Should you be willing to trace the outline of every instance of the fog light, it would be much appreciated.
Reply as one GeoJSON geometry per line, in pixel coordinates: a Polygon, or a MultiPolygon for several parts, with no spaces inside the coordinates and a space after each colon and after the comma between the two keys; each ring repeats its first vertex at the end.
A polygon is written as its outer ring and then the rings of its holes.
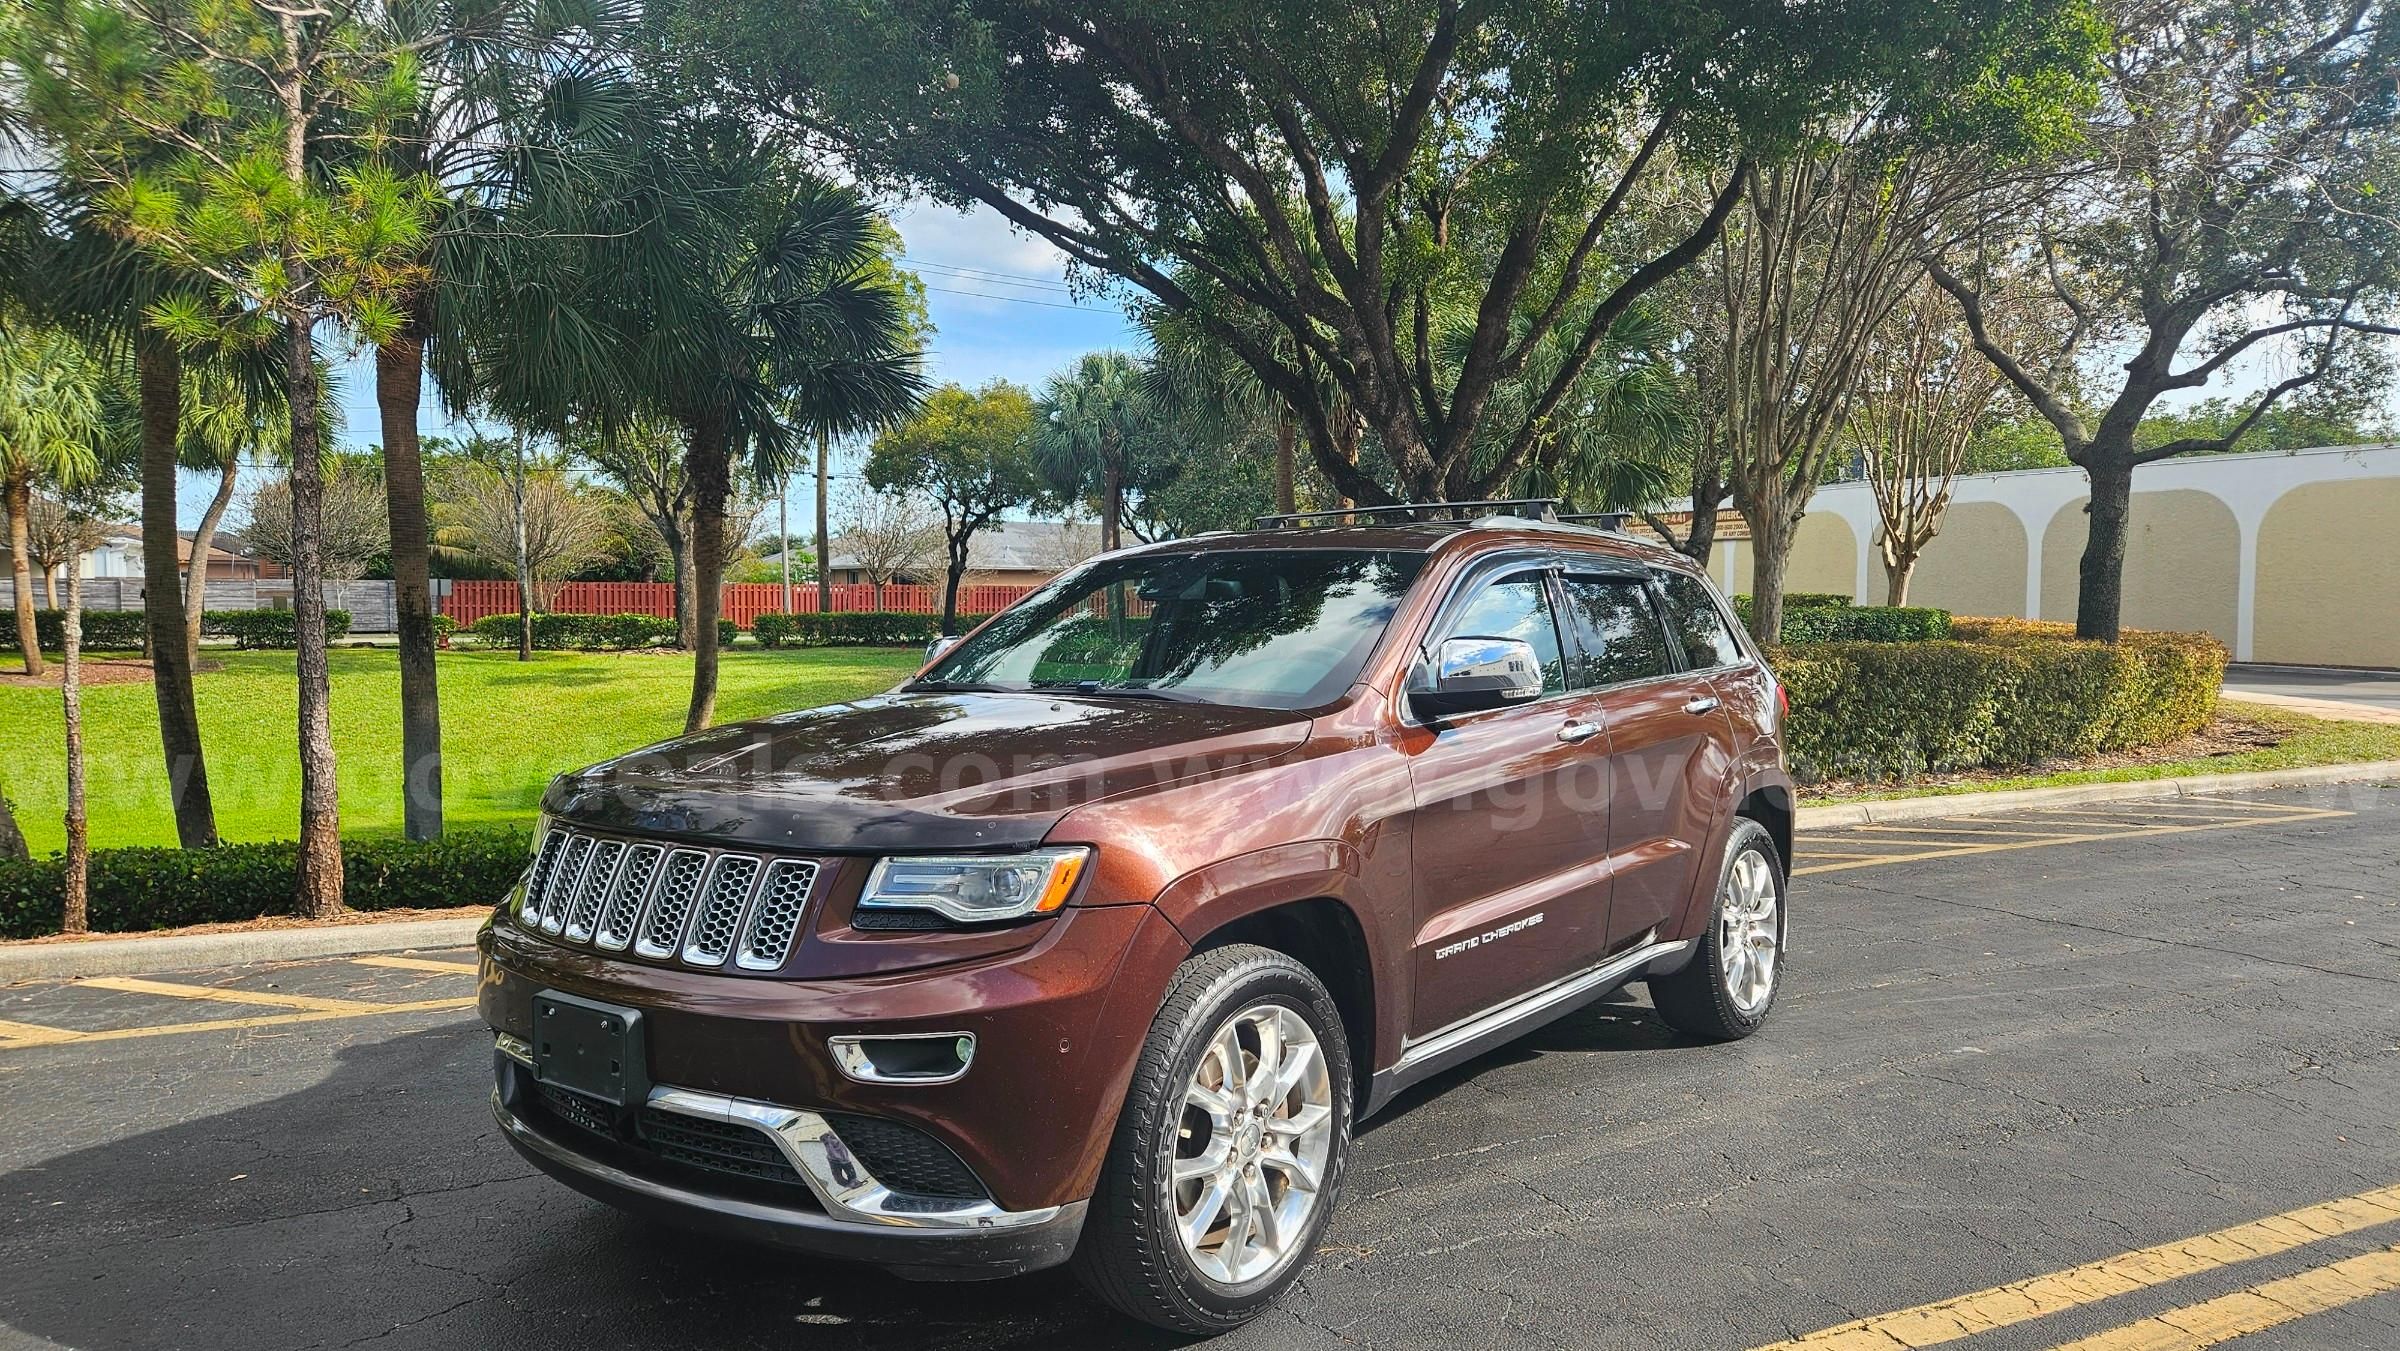
{"type": "Polygon", "coordinates": [[[846,1076],[857,1082],[892,1084],[937,1084],[955,1081],[966,1073],[975,1054],[976,1039],[973,1033],[942,1032],[936,1033],[881,1035],[847,1035],[830,1038],[828,1045],[837,1065],[846,1076]]]}

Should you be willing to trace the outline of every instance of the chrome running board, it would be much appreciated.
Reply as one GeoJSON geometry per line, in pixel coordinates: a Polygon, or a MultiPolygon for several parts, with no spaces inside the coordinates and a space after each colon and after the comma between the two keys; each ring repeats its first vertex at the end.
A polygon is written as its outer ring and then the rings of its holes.
{"type": "Polygon", "coordinates": [[[1694,940],[1650,941],[1588,968],[1407,1043],[1397,1064],[1376,1075],[1368,1111],[1377,1108],[1394,1093],[1571,1012],[1626,982],[1653,964],[1684,954],[1694,945],[1694,940]]]}

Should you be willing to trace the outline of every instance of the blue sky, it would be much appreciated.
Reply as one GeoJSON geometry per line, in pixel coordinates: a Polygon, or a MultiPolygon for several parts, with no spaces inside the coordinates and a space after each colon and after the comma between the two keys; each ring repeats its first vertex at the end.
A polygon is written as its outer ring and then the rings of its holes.
{"type": "MultiPolygon", "coordinates": [[[[926,361],[931,378],[974,386],[1000,377],[1033,387],[1086,351],[1108,348],[1138,349],[1142,338],[1119,304],[1066,290],[1063,256],[1044,242],[1015,230],[985,207],[968,214],[929,204],[912,204],[893,213],[912,266],[927,286],[927,304],[937,331],[926,361]]],[[[337,368],[344,443],[364,447],[379,439],[371,354],[358,354],[337,368]]],[[[794,532],[806,534],[814,520],[814,478],[796,479],[788,499],[794,532]]],[[[197,524],[210,485],[188,475],[179,496],[179,516],[186,529],[197,524]]],[[[427,435],[453,431],[453,423],[435,404],[429,393],[420,414],[427,435]]],[[[836,473],[853,473],[859,457],[855,447],[847,458],[837,453],[836,473]]]]}

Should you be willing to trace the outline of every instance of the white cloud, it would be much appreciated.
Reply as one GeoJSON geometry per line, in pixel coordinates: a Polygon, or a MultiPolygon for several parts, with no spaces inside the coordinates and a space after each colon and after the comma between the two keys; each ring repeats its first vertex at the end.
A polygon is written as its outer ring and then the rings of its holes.
{"type": "Polygon", "coordinates": [[[1064,279],[1065,255],[1043,239],[1014,227],[990,208],[978,204],[965,211],[918,198],[903,205],[891,214],[892,224],[899,230],[912,260],[1058,281],[1064,279]]]}

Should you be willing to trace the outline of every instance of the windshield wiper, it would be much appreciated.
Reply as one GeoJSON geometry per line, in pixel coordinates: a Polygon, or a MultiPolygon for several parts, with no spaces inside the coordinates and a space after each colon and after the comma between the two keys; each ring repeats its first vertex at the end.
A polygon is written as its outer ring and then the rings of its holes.
{"type": "Polygon", "coordinates": [[[902,692],[941,692],[992,693],[1011,692],[999,686],[972,682],[960,682],[932,679],[920,679],[907,682],[900,687],[902,692]]]}
{"type": "Polygon", "coordinates": [[[1034,682],[1028,685],[1027,689],[1045,692],[1071,692],[1083,695],[1187,703],[1206,702],[1195,696],[1178,692],[1139,686],[1107,685],[1097,681],[1054,681],[1034,682]]]}

